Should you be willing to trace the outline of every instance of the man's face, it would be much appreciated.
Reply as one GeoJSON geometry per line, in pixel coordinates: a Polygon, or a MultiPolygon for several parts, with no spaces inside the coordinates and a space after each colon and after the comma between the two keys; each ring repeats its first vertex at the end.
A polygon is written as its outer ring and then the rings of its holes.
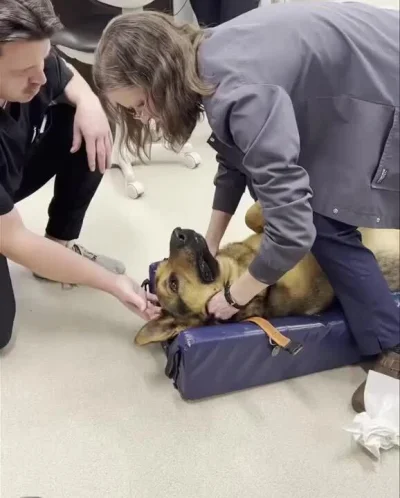
{"type": "Polygon", "coordinates": [[[41,41],[18,41],[2,44],[0,52],[0,98],[10,102],[15,102],[26,103],[33,99],[40,89],[46,82],[46,78],[44,72],[44,62],[50,51],[50,43],[48,39],[41,41]]]}

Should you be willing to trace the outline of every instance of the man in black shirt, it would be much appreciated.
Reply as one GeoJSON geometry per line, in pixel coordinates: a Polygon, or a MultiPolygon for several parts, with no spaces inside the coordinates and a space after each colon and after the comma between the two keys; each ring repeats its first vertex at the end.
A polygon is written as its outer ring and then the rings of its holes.
{"type": "Polygon", "coordinates": [[[15,301],[7,263],[8,259],[29,268],[36,276],[70,285],[84,285],[108,292],[145,319],[150,318],[159,311],[151,302],[153,297],[145,294],[137,283],[126,276],[123,264],[115,260],[91,253],[74,242],[79,236],[86,211],[101,181],[104,172],[110,165],[112,138],[108,122],[100,102],[80,75],[52,50],[49,40],[61,26],[53,10],[50,0],[1,0],[0,9],[0,318],[0,349],[8,343],[12,333],[15,311],[15,301]],[[53,177],[55,177],[54,195],[48,210],[49,218],[45,237],[36,236],[24,226],[15,204],[35,192],[53,177]]]}

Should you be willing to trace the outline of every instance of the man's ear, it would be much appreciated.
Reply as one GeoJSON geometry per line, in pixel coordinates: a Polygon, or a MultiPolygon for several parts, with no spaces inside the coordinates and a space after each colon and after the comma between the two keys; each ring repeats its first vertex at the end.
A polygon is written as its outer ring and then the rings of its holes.
{"type": "Polygon", "coordinates": [[[163,342],[176,336],[181,332],[187,329],[189,324],[181,322],[179,322],[172,316],[163,312],[160,318],[155,319],[148,322],[140,329],[135,338],[135,344],[142,346],[150,343],[163,342]]]}

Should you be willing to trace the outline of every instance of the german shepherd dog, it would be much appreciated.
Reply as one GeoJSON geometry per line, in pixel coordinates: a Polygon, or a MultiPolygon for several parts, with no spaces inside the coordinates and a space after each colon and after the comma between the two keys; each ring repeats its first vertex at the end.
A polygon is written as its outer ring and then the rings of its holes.
{"type": "MultiPolygon", "coordinates": [[[[207,313],[207,305],[212,296],[222,290],[227,283],[234,282],[241,274],[245,272],[259,250],[264,226],[264,221],[260,204],[256,202],[247,211],[245,219],[246,224],[254,233],[241,242],[231,243],[220,249],[215,258],[211,255],[204,237],[192,230],[177,228],[171,234],[169,257],[158,265],[155,278],[155,291],[163,311],[161,317],[147,323],[136,335],[135,343],[139,345],[169,340],[188,328],[218,323],[207,313]]],[[[230,321],[239,322],[254,315],[268,319],[293,315],[315,315],[327,309],[334,301],[334,292],[327,278],[310,251],[298,264],[280,278],[277,282],[255,297],[246,307],[235,314],[230,321]]],[[[372,251],[391,290],[396,291],[400,290],[400,230],[370,229],[361,229],[362,241],[365,246],[372,251]]]]}

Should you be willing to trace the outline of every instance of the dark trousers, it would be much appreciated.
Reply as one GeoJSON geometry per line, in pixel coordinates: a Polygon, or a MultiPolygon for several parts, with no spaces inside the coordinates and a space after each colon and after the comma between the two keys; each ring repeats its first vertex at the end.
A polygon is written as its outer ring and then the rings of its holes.
{"type": "Polygon", "coordinates": [[[260,3],[260,0],[190,0],[191,5],[199,24],[203,27],[217,26],[251,10],[258,7],[260,3]]]}
{"type": "Polygon", "coordinates": [[[373,356],[385,350],[392,348],[400,343],[400,312],[372,252],[363,246],[360,233],[357,228],[314,213],[314,221],[317,231],[316,239],[312,249],[313,254],[328,277],[343,310],[350,330],[362,354],[366,356],[373,356]]]}
{"type": "MultiPolygon", "coordinates": [[[[14,199],[16,203],[36,192],[55,176],[54,194],[48,209],[49,220],[47,225],[46,232],[49,236],[66,241],[74,240],[79,236],[87,209],[102,179],[102,175],[97,169],[94,173],[89,170],[84,142],[79,151],[73,154],[70,153],[73,137],[74,108],[63,103],[50,108],[48,129],[38,143],[34,145],[24,168],[23,179],[14,199]]],[[[11,337],[15,313],[15,300],[6,259],[0,254],[0,348],[6,347],[11,337]]]]}

